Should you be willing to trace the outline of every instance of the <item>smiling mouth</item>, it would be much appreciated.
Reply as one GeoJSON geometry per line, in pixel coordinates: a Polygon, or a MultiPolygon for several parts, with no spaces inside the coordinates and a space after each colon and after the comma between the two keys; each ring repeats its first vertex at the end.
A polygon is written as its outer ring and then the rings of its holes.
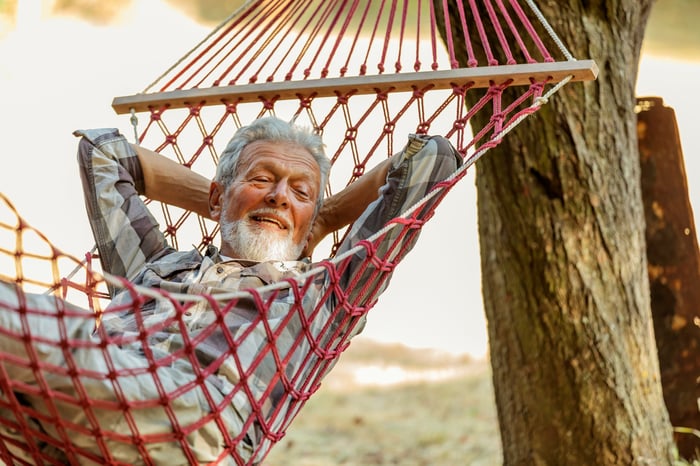
{"type": "Polygon", "coordinates": [[[285,225],[280,221],[274,218],[265,216],[256,215],[252,215],[250,218],[256,222],[265,224],[268,223],[276,226],[280,229],[284,230],[287,229],[286,225],[285,225]]]}

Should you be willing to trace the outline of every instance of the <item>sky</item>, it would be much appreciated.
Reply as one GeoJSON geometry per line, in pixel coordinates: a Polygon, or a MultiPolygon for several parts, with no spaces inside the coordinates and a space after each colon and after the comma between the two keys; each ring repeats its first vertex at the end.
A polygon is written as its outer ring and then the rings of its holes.
{"type": "MultiPolygon", "coordinates": [[[[113,97],[138,93],[210,31],[159,0],[137,1],[121,13],[118,22],[98,27],[70,18],[48,17],[30,6],[40,3],[20,1],[21,7],[15,28],[0,22],[0,98],[3,114],[0,132],[0,152],[4,167],[0,172],[0,191],[7,195],[28,222],[46,234],[59,248],[81,257],[94,244],[85,215],[75,157],[78,140],[71,133],[80,128],[117,127],[126,135],[132,134],[128,115],[118,115],[110,108],[113,97]]],[[[487,335],[481,295],[475,188],[472,172],[460,182],[438,208],[435,216],[424,228],[421,240],[397,270],[390,286],[370,315],[363,337],[391,343],[400,342],[413,347],[430,348],[481,358],[487,354],[487,335]]],[[[674,59],[646,54],[642,58],[637,89],[639,96],[662,96],[666,104],[676,110],[685,157],[691,201],[697,213],[700,208],[700,163],[697,159],[700,147],[700,132],[693,126],[700,100],[694,89],[700,81],[700,63],[685,63],[674,59]]]]}

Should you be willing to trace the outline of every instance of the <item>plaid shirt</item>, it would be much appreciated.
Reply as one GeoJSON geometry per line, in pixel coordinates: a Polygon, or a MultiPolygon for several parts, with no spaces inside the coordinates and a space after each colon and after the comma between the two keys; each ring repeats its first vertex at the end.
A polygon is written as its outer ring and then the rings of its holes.
{"type": "MultiPolygon", "coordinates": [[[[336,282],[325,272],[318,273],[304,290],[300,304],[291,290],[276,290],[261,296],[267,302],[266,322],[259,321],[260,309],[253,296],[237,297],[224,314],[225,324],[210,332],[218,316],[207,300],[194,301],[182,316],[187,335],[183,338],[182,325],[172,318],[177,312],[176,305],[169,299],[151,299],[139,304],[136,314],[132,291],[111,287],[112,301],[102,318],[102,330],[111,337],[122,336],[128,341],[136,341],[141,327],[158,327],[157,331],[149,332],[148,345],[157,355],[180,351],[189,339],[195,339],[200,332],[207,331],[206,337],[197,343],[195,351],[200,365],[205,368],[231,349],[226,330],[237,342],[236,357],[227,357],[208,380],[225,395],[240,381],[240,366],[246,372],[248,384],[256,400],[260,400],[280,369],[270,353],[259,362],[259,353],[272,345],[278,354],[288,358],[285,373],[312,375],[305,356],[310,350],[308,338],[294,344],[303,331],[325,344],[333,344],[328,338],[345,339],[361,332],[365,321],[364,313],[351,327],[336,331],[341,324],[332,312],[338,298],[327,290],[333,286],[346,290],[344,306],[374,304],[357,302],[363,296],[346,288],[352,279],[364,284],[364,293],[374,285],[371,296],[377,296],[388,283],[388,279],[366,284],[362,276],[371,272],[363,267],[364,251],[352,256],[336,282]],[[271,329],[279,332],[273,342],[268,336],[271,329]],[[290,311],[299,314],[290,319],[290,311]]],[[[243,260],[222,260],[217,248],[210,245],[204,255],[197,250],[177,251],[168,246],[157,223],[137,193],[143,190],[143,174],[135,151],[114,128],[75,131],[81,138],[78,152],[88,213],[96,240],[103,269],[110,274],[124,277],[136,285],[173,293],[195,295],[225,293],[254,289],[298,277],[315,266],[308,261],[285,261],[255,262],[243,260]]],[[[355,223],[336,255],[341,255],[382,228],[390,220],[421,199],[434,184],[452,173],[462,159],[445,138],[410,135],[407,147],[393,157],[387,180],[378,197],[355,223]]],[[[278,419],[294,405],[294,400],[282,390],[274,390],[262,406],[265,415],[275,412],[278,419]]],[[[243,395],[232,398],[233,414],[227,422],[233,431],[242,429],[252,410],[249,401],[243,395]]],[[[250,448],[265,440],[259,428],[248,429],[247,438],[250,448]]],[[[378,247],[390,244],[398,234],[390,233],[378,247]]],[[[295,377],[293,382],[303,388],[305,377],[295,377]]],[[[268,450],[264,445],[260,455],[268,450]]]]}

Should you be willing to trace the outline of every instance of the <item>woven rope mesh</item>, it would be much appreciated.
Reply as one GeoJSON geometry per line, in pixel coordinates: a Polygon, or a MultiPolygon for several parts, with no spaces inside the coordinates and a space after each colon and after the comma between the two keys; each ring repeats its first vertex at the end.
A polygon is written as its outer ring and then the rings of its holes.
{"type": "MultiPolygon", "coordinates": [[[[442,10],[429,2],[252,1],[146,90],[166,99],[138,110],[140,143],[212,178],[220,152],[237,128],[269,113],[321,132],[333,164],[327,195],[336,193],[404,146],[410,133],[444,135],[465,159],[463,169],[434,188],[433,194],[348,254],[336,255],[346,232],[338,232],[315,249],[316,268],[299,278],[248,291],[221,295],[180,295],[135,286],[124,279],[108,276],[109,283],[130,290],[130,301],[107,308],[106,285],[95,255],[77,258],[63,253],[25,221],[4,196],[0,205],[0,311],[12,316],[13,328],[0,328],[0,457],[8,464],[249,464],[261,461],[346,348],[396,268],[445,194],[483,152],[499,143],[505,128],[539,109],[538,98],[551,87],[549,76],[530,80],[516,92],[504,92],[514,80],[503,76],[479,88],[471,80],[448,79],[439,87],[428,81],[395,85],[392,79],[354,86],[352,80],[322,90],[302,83],[317,79],[402,75],[400,73],[553,61],[554,44],[545,45],[541,26],[533,27],[519,2],[464,2],[458,12],[463,25],[451,24],[452,36],[444,46],[436,29],[442,10]],[[107,334],[99,322],[132,310],[140,331],[116,336],[107,334]],[[291,90],[247,88],[246,94],[211,98],[196,92],[222,86],[291,83],[291,90]],[[169,317],[155,322],[143,321],[138,310],[154,299],[168,303],[169,317]],[[169,352],[151,348],[152,338],[165,328],[180,335],[169,352]],[[212,340],[225,341],[227,350],[211,361],[198,358],[198,348],[212,340]],[[183,322],[190,314],[206,308],[208,323],[193,335],[183,322]],[[482,112],[487,125],[473,132],[469,120],[482,112]],[[468,25],[482,40],[472,43],[459,36],[468,25]],[[455,47],[467,50],[470,62],[460,65],[455,58],[455,47]],[[340,280],[352,261],[358,261],[348,282],[340,280]],[[487,44],[484,25],[498,38],[487,44]]],[[[172,247],[184,249],[219,243],[216,223],[175,207],[150,202],[172,247]]]]}

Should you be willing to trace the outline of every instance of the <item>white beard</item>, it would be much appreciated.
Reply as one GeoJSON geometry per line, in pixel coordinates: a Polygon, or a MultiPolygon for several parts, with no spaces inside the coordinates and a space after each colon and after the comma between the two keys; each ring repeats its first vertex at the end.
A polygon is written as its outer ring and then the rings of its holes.
{"type": "Polygon", "coordinates": [[[221,230],[222,242],[226,244],[243,259],[258,261],[274,261],[295,260],[299,258],[303,249],[304,244],[293,244],[293,230],[289,229],[283,238],[263,228],[256,228],[243,220],[238,220],[233,222],[222,222],[220,226],[221,230]]]}

